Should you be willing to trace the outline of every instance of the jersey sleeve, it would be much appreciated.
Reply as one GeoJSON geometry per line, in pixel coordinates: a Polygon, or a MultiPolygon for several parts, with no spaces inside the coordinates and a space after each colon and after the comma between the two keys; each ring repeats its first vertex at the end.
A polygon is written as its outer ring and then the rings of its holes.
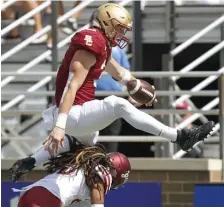
{"type": "Polygon", "coordinates": [[[96,167],[96,170],[98,175],[102,180],[104,184],[105,190],[105,194],[111,189],[112,181],[112,177],[108,170],[104,167],[104,166],[100,165],[96,167]]]}
{"type": "MultiPolygon", "coordinates": [[[[90,29],[86,29],[88,30],[83,30],[77,33],[76,34],[72,39],[72,45],[78,47],[76,48],[87,50],[95,54],[96,55],[102,55],[103,51],[103,42],[104,42],[98,32],[90,29]]],[[[104,45],[104,49],[105,51],[105,47],[104,45]]]]}

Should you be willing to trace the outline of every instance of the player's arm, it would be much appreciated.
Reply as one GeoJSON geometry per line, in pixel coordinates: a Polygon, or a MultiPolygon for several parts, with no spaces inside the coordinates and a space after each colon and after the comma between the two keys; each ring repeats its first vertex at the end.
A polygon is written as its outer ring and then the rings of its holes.
{"type": "Polygon", "coordinates": [[[106,71],[107,72],[116,80],[122,83],[122,84],[126,84],[128,81],[136,79],[129,71],[121,66],[112,58],[108,61],[108,62],[105,69],[106,71]]]}
{"type": "MultiPolygon", "coordinates": [[[[112,58],[111,58],[106,66],[105,70],[116,80],[125,85],[126,85],[127,82],[131,80],[136,79],[133,75],[131,75],[130,71],[121,66],[112,58]]],[[[130,100],[128,101],[134,105],[134,106],[138,107],[142,105],[143,104],[140,104],[133,99],[132,100],[131,95],[128,100],[130,100]]]]}
{"type": "Polygon", "coordinates": [[[66,122],[67,116],[73,104],[76,94],[77,90],[81,87],[87,75],[90,68],[95,64],[96,60],[96,58],[94,54],[86,50],[78,50],[74,55],[72,60],[70,64],[69,72],[69,76],[61,101],[59,108],[59,112],[58,117],[56,124],[56,126],[61,127],[59,128],[65,129],[66,122]]]}
{"type": "Polygon", "coordinates": [[[93,189],[92,187],[91,198],[91,205],[92,203],[91,207],[104,207],[104,200],[105,192],[104,185],[100,183],[97,184],[95,184],[93,189]]]}
{"type": "MultiPolygon", "coordinates": [[[[111,58],[106,66],[105,70],[116,80],[125,85],[128,83],[126,82],[136,79],[129,71],[121,66],[112,58],[111,58]]],[[[135,101],[130,97],[129,100],[132,104],[138,107],[143,105],[135,101]]],[[[157,102],[157,99],[155,99],[155,102],[157,102]]],[[[151,106],[147,104],[146,104],[146,106],[151,106]]]]}

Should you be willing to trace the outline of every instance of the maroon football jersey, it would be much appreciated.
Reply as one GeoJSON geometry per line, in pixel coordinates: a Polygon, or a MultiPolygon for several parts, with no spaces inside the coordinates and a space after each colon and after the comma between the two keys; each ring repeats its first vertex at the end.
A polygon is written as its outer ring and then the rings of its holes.
{"type": "Polygon", "coordinates": [[[96,58],[96,63],[90,69],[84,82],[77,92],[74,102],[74,105],[81,105],[88,101],[94,100],[95,96],[95,82],[100,76],[103,71],[106,64],[111,55],[111,50],[110,46],[108,46],[106,37],[102,33],[101,31],[95,28],[88,28],[90,29],[83,30],[75,34],[72,39],[69,47],[65,55],[61,65],[58,71],[56,81],[56,89],[55,98],[57,107],[59,106],[63,93],[64,89],[66,85],[69,73],[69,67],[72,59],[76,51],[82,49],[87,50],[95,54],[96,58]]]}

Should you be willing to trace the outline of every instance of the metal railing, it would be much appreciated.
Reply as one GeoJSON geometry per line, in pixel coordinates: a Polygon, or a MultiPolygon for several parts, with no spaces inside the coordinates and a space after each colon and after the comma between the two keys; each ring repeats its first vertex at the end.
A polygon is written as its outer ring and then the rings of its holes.
{"type": "MultiPolygon", "coordinates": [[[[177,96],[181,95],[198,96],[217,96],[219,95],[219,91],[217,90],[210,90],[198,91],[194,92],[186,90],[184,91],[169,91],[164,90],[164,91],[159,90],[155,92],[157,96],[177,96]]],[[[55,95],[55,91],[30,91],[26,92],[22,91],[4,91],[0,94],[2,94],[2,96],[7,95],[14,95],[12,96],[23,94],[30,97],[37,96],[53,96],[55,95]]],[[[104,96],[108,96],[112,94],[120,97],[129,96],[128,92],[124,92],[108,91],[97,91],[95,95],[97,96],[95,97],[104,96]]]]}
{"type": "MultiPolygon", "coordinates": [[[[137,72],[133,71],[132,73],[135,77],[140,78],[146,78],[150,77],[154,78],[171,77],[191,77],[196,78],[201,77],[216,76],[216,77],[222,74],[224,69],[224,67],[217,71],[193,71],[186,73],[181,73],[178,71],[167,72],[161,71],[157,72],[139,71],[137,72]]],[[[7,76],[23,77],[30,76],[47,76],[56,77],[57,73],[58,72],[28,72],[24,73],[6,72],[1,72],[1,75],[2,77],[7,76]]]]}
{"type": "MultiPolygon", "coordinates": [[[[1,111],[4,111],[9,109],[13,106],[18,103],[26,97],[26,95],[27,94],[31,94],[36,90],[40,88],[45,85],[51,81],[52,76],[48,76],[46,77],[37,83],[33,86],[28,89],[27,90],[26,94],[25,93],[21,91],[16,93],[15,91],[13,92],[8,92],[15,95],[17,94],[19,96],[17,96],[7,103],[1,107],[1,111]]],[[[174,76],[175,75],[181,76],[183,74],[179,72],[173,72],[174,76]]],[[[160,72],[155,73],[154,71],[154,76],[161,77],[160,72]]],[[[209,91],[205,94],[204,92],[204,95],[208,95],[209,96],[213,95],[211,91],[210,93],[209,91]]],[[[163,73],[164,78],[171,75],[163,73]]],[[[182,95],[181,92],[175,92],[177,96],[178,95],[182,95]]],[[[145,76],[146,74],[149,78],[149,73],[151,72],[145,72],[145,76]]],[[[195,76],[193,77],[197,77],[196,73],[194,73],[195,76]]],[[[222,74],[220,73],[214,73],[217,74],[222,74]]],[[[140,74],[137,75],[141,75],[141,72],[140,74]]],[[[150,73],[153,74],[153,72],[150,73]]],[[[199,74],[202,75],[202,73],[199,74]]],[[[24,75],[26,74],[21,74],[24,75]]],[[[44,94],[43,92],[42,95],[44,94]]],[[[143,71],[142,73],[144,73],[143,71]]],[[[152,77],[151,75],[150,77],[152,77]]]]}
{"type": "MultiPolygon", "coordinates": [[[[190,92],[198,92],[200,91],[211,83],[217,79],[218,79],[219,76],[215,75],[211,75],[191,89],[190,88],[190,92]]],[[[174,106],[174,107],[183,101],[191,97],[190,93],[189,95],[185,95],[180,97],[175,100],[176,101],[171,104],[174,106]]],[[[224,73],[224,67],[223,67],[219,69],[218,72],[223,73],[224,73]]]]}
{"type": "MultiPolygon", "coordinates": [[[[189,113],[194,114],[198,114],[198,113],[206,115],[219,115],[219,111],[218,109],[204,110],[188,110],[164,109],[146,109],[144,110],[140,110],[151,115],[163,115],[176,114],[185,115],[189,113]]],[[[39,110],[8,110],[6,111],[2,111],[1,114],[4,117],[10,116],[8,117],[15,116],[13,117],[24,115],[34,115],[38,114],[39,115],[43,112],[39,110]]],[[[110,94],[111,96],[111,93],[110,94]]]]}
{"type": "MultiPolygon", "coordinates": [[[[209,32],[216,27],[221,25],[224,21],[224,15],[222,15],[222,16],[210,24],[199,32],[183,43],[174,49],[170,51],[170,56],[171,58],[170,63],[171,68],[172,66],[173,58],[200,38],[209,32]]],[[[180,70],[181,73],[185,73],[190,71],[219,51],[224,48],[224,40],[218,44],[205,53],[195,60],[180,70]]],[[[192,92],[200,91],[201,90],[207,86],[212,82],[218,78],[220,76],[210,76],[200,83],[191,89],[192,92]]],[[[180,97],[173,102],[172,104],[174,107],[178,104],[185,100],[190,102],[191,105],[193,105],[193,108],[196,108],[193,103],[189,101],[190,95],[185,95],[181,97],[180,97]]],[[[210,109],[217,105],[219,102],[219,98],[216,98],[209,103],[205,106],[202,108],[206,109],[210,109]]],[[[172,156],[174,159],[181,158],[182,156],[186,154],[186,152],[181,150],[172,156]]],[[[192,123],[192,120],[194,120],[200,117],[200,114],[195,114],[191,116],[184,122],[192,123]]],[[[223,73],[224,73],[224,66],[217,71],[223,73]]],[[[177,86],[175,81],[179,78],[176,77],[172,78],[173,82],[177,86]]],[[[216,130],[220,129],[220,125],[216,125],[216,130]]],[[[222,127],[223,127],[224,123],[221,123],[222,127]]],[[[222,88],[218,90],[223,90],[222,88]]],[[[224,93],[224,92],[221,92],[221,94],[224,93]]],[[[180,126],[184,126],[186,125],[182,125],[180,126]]],[[[224,139],[224,137],[221,138],[224,139]]]]}
{"type": "Polygon", "coordinates": [[[189,39],[178,46],[170,52],[171,56],[174,57],[184,50],[185,49],[191,45],[200,38],[204,36],[206,34],[212,30],[216,27],[222,24],[223,22],[224,24],[224,15],[221,16],[221,17],[216,20],[200,31],[193,36],[189,39]]]}
{"type": "MultiPolygon", "coordinates": [[[[145,110],[145,112],[156,115],[160,114],[164,115],[171,114],[176,114],[191,113],[194,114],[177,126],[177,128],[181,128],[185,127],[193,122],[201,116],[202,116],[202,113],[207,114],[214,115],[218,115],[218,110],[210,110],[213,108],[219,103],[219,98],[217,97],[214,99],[199,110],[166,110],[168,109],[162,110],[157,109],[155,110],[145,110]]],[[[33,96],[54,96],[54,91],[43,91],[35,92],[35,88],[36,90],[38,88],[38,84],[37,84],[28,89],[26,93],[25,93],[21,91],[2,92],[2,95],[19,95],[6,104],[2,106],[1,110],[3,116],[7,114],[17,114],[26,113],[25,111],[21,112],[15,111],[5,111],[7,110],[13,106],[14,104],[19,102],[23,99],[24,99],[26,95],[33,96]],[[23,93],[22,95],[20,94],[23,93]]],[[[223,88],[219,88],[219,90],[201,91],[200,92],[194,91],[191,92],[187,91],[159,91],[157,92],[158,96],[165,96],[176,95],[189,94],[186,96],[218,96],[219,93],[224,94],[224,90],[223,88]]],[[[161,77],[160,73],[165,77],[170,76],[169,73],[160,72],[136,72],[137,76],[143,75],[144,74],[148,78],[150,73],[151,75],[150,77],[154,76],[155,77],[161,77]]],[[[96,92],[97,97],[98,96],[107,96],[112,94],[120,96],[126,96],[129,94],[126,92],[107,92],[103,91],[105,92],[96,92]]],[[[177,76],[188,75],[181,73],[177,72],[173,72],[172,75],[177,76]]],[[[28,113],[30,114],[35,113],[33,114],[40,113],[40,111],[30,111],[28,113]]],[[[50,81],[52,77],[48,76],[45,78],[46,82],[50,81]]],[[[217,75],[218,76],[220,76],[224,74],[222,73],[212,73],[217,75]]],[[[197,77],[197,72],[194,72],[194,77],[197,77]]],[[[189,76],[192,77],[193,73],[189,76]]],[[[44,86],[45,82],[43,82],[44,86]]],[[[202,75],[201,73],[198,74],[202,75]]]]}
{"type": "MultiPolygon", "coordinates": [[[[224,22],[224,15],[222,15],[222,16],[194,35],[189,39],[171,51],[170,52],[170,61],[169,66],[172,67],[173,58],[179,53],[183,51],[184,49],[188,47],[197,40],[216,27],[220,25],[224,22]]],[[[209,58],[212,54],[216,53],[219,48],[220,50],[222,46],[223,48],[223,43],[220,48],[220,44],[219,43],[219,47],[213,47],[210,51],[198,58],[190,64],[179,71],[185,72],[189,71],[193,69],[192,66],[196,67],[197,66],[205,60],[205,58],[209,58]]],[[[217,76],[212,76],[205,79],[207,80],[202,81],[200,85],[195,86],[192,90],[196,90],[199,91],[214,81],[219,77],[217,76]]],[[[186,98],[188,96],[185,96],[185,98],[181,97],[177,102],[171,103],[174,107],[179,103],[184,100],[186,100],[190,106],[194,109],[196,108],[193,102],[189,99],[191,97],[186,98]]],[[[176,90],[180,90],[178,86],[175,81],[179,78],[175,77],[172,79],[174,82],[174,87],[176,90]]],[[[206,117],[202,116],[202,117],[198,118],[204,123],[208,121],[206,117]]],[[[223,68],[222,67],[219,71],[219,72],[223,72],[223,68]]],[[[175,116],[179,119],[181,118],[179,117],[175,116]]]]}
{"type": "Polygon", "coordinates": [[[1,11],[5,10],[5,9],[15,3],[17,0],[9,0],[3,3],[3,0],[1,3],[1,11]]]}
{"type": "MultiPolygon", "coordinates": [[[[206,52],[198,58],[180,70],[181,73],[185,73],[190,71],[192,70],[199,65],[209,58],[213,55],[219,51],[224,48],[224,40],[218,44],[208,51],[206,52]]],[[[176,78],[172,79],[175,81],[178,79],[176,78]]]]}

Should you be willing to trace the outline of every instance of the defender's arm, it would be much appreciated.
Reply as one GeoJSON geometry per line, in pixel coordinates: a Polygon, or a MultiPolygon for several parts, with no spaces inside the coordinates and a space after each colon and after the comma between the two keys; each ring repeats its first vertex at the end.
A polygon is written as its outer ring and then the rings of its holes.
{"type": "Polygon", "coordinates": [[[93,190],[92,188],[91,197],[91,205],[92,203],[91,207],[104,207],[104,202],[105,190],[103,184],[99,183],[97,184],[95,184],[93,190]]]}

